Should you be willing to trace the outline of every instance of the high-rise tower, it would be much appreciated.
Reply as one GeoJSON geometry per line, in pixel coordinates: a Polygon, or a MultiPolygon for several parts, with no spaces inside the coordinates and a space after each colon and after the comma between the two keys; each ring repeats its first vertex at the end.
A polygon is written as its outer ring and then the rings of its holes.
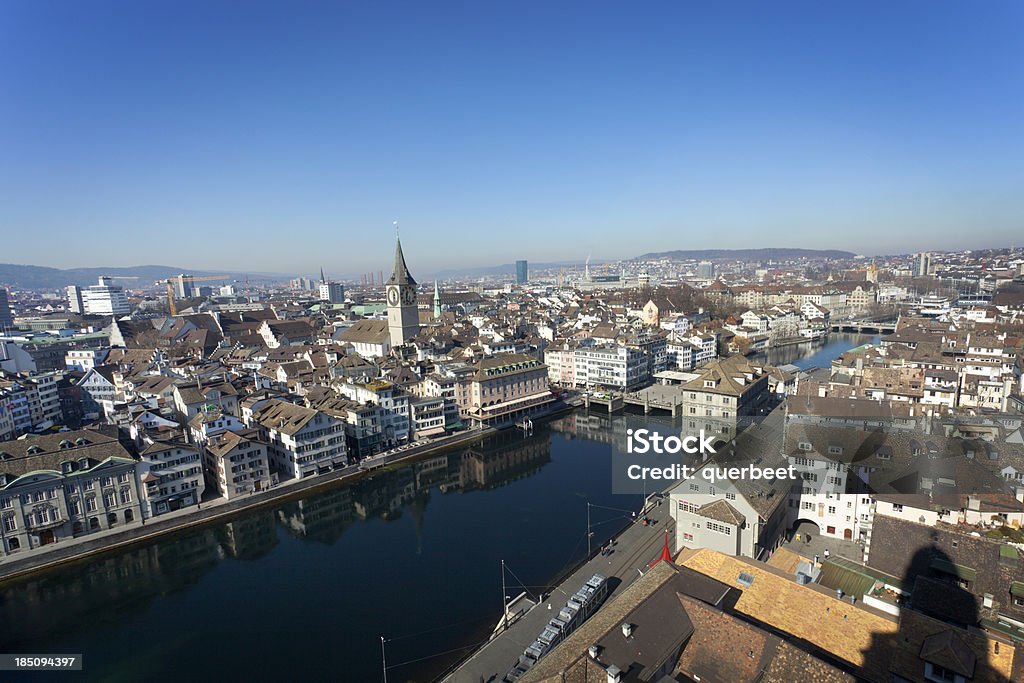
{"type": "Polygon", "coordinates": [[[396,247],[393,271],[386,283],[386,296],[390,339],[392,347],[404,344],[419,333],[419,315],[416,302],[416,282],[408,271],[402,250],[400,239],[396,234],[396,247]]]}

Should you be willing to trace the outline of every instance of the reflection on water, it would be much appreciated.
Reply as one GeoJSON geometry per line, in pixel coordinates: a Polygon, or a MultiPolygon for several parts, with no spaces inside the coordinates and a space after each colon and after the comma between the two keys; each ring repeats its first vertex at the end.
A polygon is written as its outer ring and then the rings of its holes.
{"type": "Polygon", "coordinates": [[[774,366],[792,364],[802,369],[807,369],[815,367],[829,367],[831,361],[846,351],[864,344],[878,342],[879,336],[843,333],[833,333],[824,341],[809,342],[769,349],[765,352],[754,354],[752,358],[774,366]]]}
{"type": "MultiPolygon", "coordinates": [[[[247,513],[227,523],[196,530],[4,586],[0,593],[0,623],[4,624],[0,638],[1,651],[45,651],[56,643],[90,642],[90,660],[116,654],[116,647],[109,653],[97,653],[91,639],[78,639],[82,633],[109,629],[125,637],[125,625],[141,619],[152,621],[154,602],[165,607],[228,559],[255,564],[276,554],[282,543],[281,530],[299,540],[333,547],[353,525],[378,520],[394,523],[408,510],[416,532],[416,553],[422,553],[423,527],[432,490],[443,496],[475,491],[493,491],[538,474],[551,460],[551,433],[543,425],[529,438],[512,429],[463,449],[434,456],[321,493],[282,504],[279,508],[247,513]]],[[[222,593],[215,598],[224,602],[205,605],[206,610],[256,596],[222,593]]],[[[177,634],[160,632],[160,623],[150,623],[154,636],[173,639],[177,634]]],[[[351,548],[369,557],[368,547],[351,548]]],[[[455,547],[441,555],[456,557],[455,547]]],[[[358,546],[373,546],[358,540],[358,546]]]]}

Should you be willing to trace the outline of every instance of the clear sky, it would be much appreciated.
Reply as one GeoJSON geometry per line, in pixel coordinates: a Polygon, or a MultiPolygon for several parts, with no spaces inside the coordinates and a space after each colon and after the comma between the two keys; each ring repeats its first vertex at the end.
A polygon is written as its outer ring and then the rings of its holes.
{"type": "Polygon", "coordinates": [[[6,0],[0,4],[0,261],[64,267],[155,263],[201,269],[352,273],[389,268],[397,219],[413,274],[450,267],[627,256],[667,249],[787,246],[846,249],[867,254],[1024,244],[1024,3],[1014,0],[983,2],[491,2],[354,2],[6,0]]]}

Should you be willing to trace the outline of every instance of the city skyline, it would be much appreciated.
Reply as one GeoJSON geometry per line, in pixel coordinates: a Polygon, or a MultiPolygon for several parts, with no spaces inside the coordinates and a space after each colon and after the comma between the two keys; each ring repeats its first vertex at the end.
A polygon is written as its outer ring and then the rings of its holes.
{"type": "Polygon", "coordinates": [[[910,3],[899,7],[843,8],[797,3],[781,7],[615,9],[571,4],[542,8],[459,5],[306,6],[283,15],[273,4],[176,6],[64,5],[59,15],[35,3],[11,3],[4,10],[6,107],[1,109],[0,216],[7,238],[2,261],[69,267],[98,263],[113,267],[157,262],[204,270],[220,270],[239,260],[239,236],[273,248],[247,249],[243,260],[253,271],[314,272],[324,260],[340,274],[388,263],[390,229],[396,218],[419,273],[487,264],[635,257],[645,252],[741,244],[750,248],[795,245],[867,254],[1011,246],[1020,230],[1024,100],[1015,31],[1024,10],[1011,3],[959,8],[910,3]]]}

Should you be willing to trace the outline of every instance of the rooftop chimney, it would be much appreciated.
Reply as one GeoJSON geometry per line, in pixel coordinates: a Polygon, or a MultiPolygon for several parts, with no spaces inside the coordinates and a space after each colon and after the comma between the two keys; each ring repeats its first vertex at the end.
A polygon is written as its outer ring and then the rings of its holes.
{"type": "Polygon", "coordinates": [[[607,683],[621,683],[622,679],[622,673],[620,669],[613,664],[606,669],[607,675],[607,683]]]}
{"type": "Polygon", "coordinates": [[[629,622],[624,622],[621,626],[622,633],[625,638],[630,638],[632,633],[633,628],[632,624],[628,623],[629,622]]]}
{"type": "Polygon", "coordinates": [[[591,659],[596,660],[600,649],[598,645],[594,644],[588,648],[588,653],[591,659]]]}

